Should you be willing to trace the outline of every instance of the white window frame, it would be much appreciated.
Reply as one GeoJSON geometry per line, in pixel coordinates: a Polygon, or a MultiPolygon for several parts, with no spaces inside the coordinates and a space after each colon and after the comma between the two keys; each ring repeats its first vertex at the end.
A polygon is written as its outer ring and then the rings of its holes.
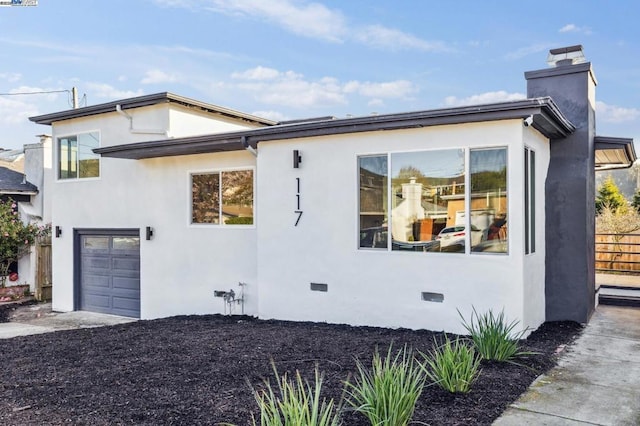
{"type": "MultiPolygon", "coordinates": [[[[405,153],[460,149],[464,150],[465,163],[464,167],[465,179],[464,207],[465,211],[465,228],[470,230],[471,222],[471,199],[471,170],[470,157],[473,150],[505,149],[506,153],[507,176],[506,174],[507,195],[506,206],[508,214],[510,214],[509,192],[510,154],[510,148],[507,143],[498,145],[468,146],[450,146],[438,148],[401,150],[395,151],[380,151],[356,154],[355,164],[356,170],[356,209],[355,213],[356,233],[355,248],[359,252],[382,253],[386,252],[395,255],[406,255],[407,252],[392,249],[392,210],[391,206],[392,194],[391,174],[392,168],[392,154],[405,153]],[[360,247],[360,185],[359,162],[360,158],[382,156],[387,156],[387,222],[388,241],[386,249],[382,248],[376,248],[360,247]]],[[[443,253],[438,255],[451,255],[455,256],[466,255],[493,255],[510,256],[511,237],[507,239],[507,252],[471,252],[471,233],[466,231],[465,240],[465,253],[443,253]]],[[[426,252],[428,257],[430,252],[426,252]]]]}
{"type": "Polygon", "coordinates": [[[188,201],[187,212],[187,223],[189,227],[204,228],[246,229],[255,228],[257,220],[256,207],[257,176],[255,166],[250,166],[246,167],[240,167],[194,170],[188,171],[187,178],[188,201]],[[222,205],[222,174],[235,171],[251,171],[252,175],[253,195],[252,200],[253,224],[225,224],[221,219],[219,223],[196,223],[192,222],[193,214],[193,195],[192,190],[193,186],[192,179],[192,175],[215,174],[220,174],[219,200],[222,205]]]}
{"type": "MultiPolygon", "coordinates": [[[[53,143],[55,172],[55,178],[56,182],[73,182],[84,181],[99,180],[102,175],[102,157],[97,154],[98,166],[98,176],[85,177],[63,178],[60,177],[61,170],[60,157],[60,139],[72,137],[77,137],[81,135],[94,133],[97,134],[98,142],[98,148],[102,146],[102,135],[99,129],[92,130],[89,130],[77,132],[72,132],[60,135],[56,135],[53,143]]],[[[76,162],[77,172],[79,176],[79,156],[76,162]]]]}

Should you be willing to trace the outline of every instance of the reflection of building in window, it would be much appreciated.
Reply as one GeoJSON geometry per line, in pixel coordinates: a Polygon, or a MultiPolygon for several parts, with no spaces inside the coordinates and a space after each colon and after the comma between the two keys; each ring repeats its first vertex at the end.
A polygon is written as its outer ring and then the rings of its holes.
{"type": "Polygon", "coordinates": [[[360,166],[360,211],[361,229],[369,228],[379,226],[386,224],[386,201],[387,197],[386,190],[386,175],[378,174],[360,166]]]}
{"type": "Polygon", "coordinates": [[[195,224],[218,224],[222,223],[228,225],[248,225],[253,223],[253,170],[248,170],[196,174],[191,175],[192,193],[192,215],[191,222],[195,224]]]}
{"type": "Polygon", "coordinates": [[[507,233],[506,228],[507,195],[506,188],[506,148],[470,149],[470,194],[466,194],[465,149],[453,149],[397,153],[359,158],[360,174],[360,247],[375,247],[372,239],[374,235],[386,233],[390,221],[392,238],[391,245],[393,250],[431,251],[441,242],[441,247],[450,246],[447,251],[465,252],[466,226],[470,227],[468,239],[471,243],[472,251],[506,252],[507,233]],[[497,241],[505,243],[499,246],[488,241],[489,228],[501,212],[504,220],[497,241]],[[387,200],[387,157],[391,162],[391,178],[390,200],[387,200]],[[463,228],[447,238],[438,234],[450,227],[463,228]],[[451,243],[450,238],[455,236],[455,244],[451,243]],[[467,215],[467,204],[470,208],[467,215]]]}

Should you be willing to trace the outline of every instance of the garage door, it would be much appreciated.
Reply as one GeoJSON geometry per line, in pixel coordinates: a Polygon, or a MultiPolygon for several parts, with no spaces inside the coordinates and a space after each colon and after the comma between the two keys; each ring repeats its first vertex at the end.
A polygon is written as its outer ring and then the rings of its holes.
{"type": "Polygon", "coordinates": [[[80,235],[80,264],[79,309],[88,311],[140,318],[140,242],[138,236],[116,235],[80,235]]]}

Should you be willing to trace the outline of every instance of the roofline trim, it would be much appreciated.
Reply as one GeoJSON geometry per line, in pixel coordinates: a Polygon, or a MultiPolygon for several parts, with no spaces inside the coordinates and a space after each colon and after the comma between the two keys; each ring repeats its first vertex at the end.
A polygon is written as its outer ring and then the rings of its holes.
{"type": "Polygon", "coordinates": [[[277,124],[277,122],[227,108],[199,101],[167,92],[158,93],[104,103],[75,109],[68,110],[37,116],[29,117],[29,120],[38,124],[49,125],[55,122],[101,114],[115,112],[118,104],[123,110],[156,105],[164,103],[173,103],[182,105],[191,108],[198,108],[206,111],[210,113],[219,114],[226,117],[244,120],[250,122],[262,125],[271,126],[277,124]]]}
{"type": "Polygon", "coordinates": [[[142,142],[94,149],[94,152],[106,157],[138,159],[235,150],[241,150],[248,145],[256,148],[258,143],[267,141],[375,131],[408,129],[434,126],[514,119],[523,119],[529,116],[534,116],[533,127],[550,139],[564,138],[575,130],[575,126],[567,120],[550,97],[544,97],[517,101],[423,111],[321,121],[286,124],[249,130],[207,135],[142,142]]]}

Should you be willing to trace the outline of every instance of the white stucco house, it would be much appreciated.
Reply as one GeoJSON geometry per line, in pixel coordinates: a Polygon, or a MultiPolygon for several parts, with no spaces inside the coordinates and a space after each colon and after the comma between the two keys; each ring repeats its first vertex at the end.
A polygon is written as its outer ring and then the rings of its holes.
{"type": "MultiPolygon", "coordinates": [[[[555,67],[527,73],[529,98],[518,101],[394,114],[339,119],[323,118],[279,123],[165,92],[33,117],[34,122],[51,126],[53,174],[45,185],[51,206],[47,219],[53,221],[53,308],[58,311],[89,310],[150,319],[181,314],[242,313],[264,318],[464,332],[457,310],[468,316],[471,311],[504,310],[508,318],[534,329],[547,320],[564,319],[587,320],[595,305],[593,275],[593,243],[593,206],[594,167],[615,164],[623,167],[636,159],[631,139],[595,136],[595,78],[590,64],[567,59],[555,67]],[[577,234],[559,236],[558,227],[568,227],[577,234]]],[[[574,47],[559,52],[567,58],[574,47]]]]}

